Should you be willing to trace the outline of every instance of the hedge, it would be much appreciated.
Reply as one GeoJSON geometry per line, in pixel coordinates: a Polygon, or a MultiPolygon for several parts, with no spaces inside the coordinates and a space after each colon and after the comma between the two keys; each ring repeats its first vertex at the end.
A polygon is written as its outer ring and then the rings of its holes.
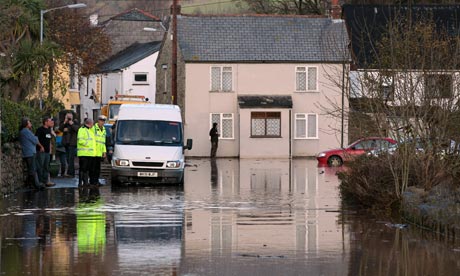
{"type": "Polygon", "coordinates": [[[33,131],[41,125],[41,120],[43,113],[39,109],[28,106],[27,103],[16,103],[6,99],[1,99],[0,105],[1,111],[1,141],[2,145],[5,143],[11,142],[17,140],[18,136],[21,119],[24,117],[27,117],[32,121],[33,131]]]}

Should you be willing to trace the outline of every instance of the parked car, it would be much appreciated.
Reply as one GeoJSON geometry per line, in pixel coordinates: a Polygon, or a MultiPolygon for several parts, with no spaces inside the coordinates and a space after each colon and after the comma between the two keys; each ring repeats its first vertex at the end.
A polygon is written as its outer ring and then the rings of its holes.
{"type": "Polygon", "coordinates": [[[355,157],[364,154],[373,150],[380,149],[388,148],[392,145],[398,143],[393,139],[385,137],[368,137],[357,140],[345,148],[333,149],[321,152],[317,156],[318,164],[324,166],[328,165],[333,167],[337,166],[341,166],[343,163],[351,160],[355,157]]]}
{"type": "Polygon", "coordinates": [[[402,140],[396,144],[393,144],[386,148],[378,148],[370,151],[367,155],[377,157],[386,154],[394,155],[400,149],[408,148],[416,154],[420,153],[424,153],[428,149],[432,149],[435,144],[437,148],[437,153],[441,156],[448,154],[458,154],[459,150],[459,146],[457,142],[453,140],[448,140],[444,141],[425,139],[417,137],[415,138],[410,138],[406,140],[402,140]]]}

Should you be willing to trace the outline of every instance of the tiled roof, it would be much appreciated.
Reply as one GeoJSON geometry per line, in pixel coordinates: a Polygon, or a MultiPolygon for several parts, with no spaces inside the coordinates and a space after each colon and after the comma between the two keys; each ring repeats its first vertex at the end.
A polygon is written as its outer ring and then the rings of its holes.
{"type": "Polygon", "coordinates": [[[135,8],[132,9],[124,12],[114,16],[109,20],[115,20],[134,21],[159,21],[161,20],[157,17],[145,11],[135,8]]]}
{"type": "Polygon", "coordinates": [[[179,15],[178,20],[178,43],[185,61],[196,62],[333,62],[349,60],[347,47],[348,38],[343,20],[334,20],[326,18],[299,16],[272,16],[268,15],[260,16],[255,15],[225,16],[193,16],[179,15]]]}
{"type": "Polygon", "coordinates": [[[113,72],[127,67],[135,63],[156,52],[160,50],[161,42],[155,41],[157,42],[141,43],[135,43],[130,46],[122,51],[111,57],[99,65],[99,73],[109,72],[113,72]]]}
{"type": "Polygon", "coordinates": [[[264,95],[239,95],[238,98],[239,107],[242,108],[292,108],[292,96],[286,96],[264,95]]]}

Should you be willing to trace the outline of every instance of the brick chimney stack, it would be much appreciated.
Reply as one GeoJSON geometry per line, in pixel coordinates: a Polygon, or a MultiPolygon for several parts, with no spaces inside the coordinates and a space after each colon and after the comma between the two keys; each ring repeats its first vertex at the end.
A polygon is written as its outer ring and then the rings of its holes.
{"type": "Polygon", "coordinates": [[[330,15],[332,19],[341,19],[341,7],[339,3],[339,0],[331,0],[331,4],[330,15]]]}

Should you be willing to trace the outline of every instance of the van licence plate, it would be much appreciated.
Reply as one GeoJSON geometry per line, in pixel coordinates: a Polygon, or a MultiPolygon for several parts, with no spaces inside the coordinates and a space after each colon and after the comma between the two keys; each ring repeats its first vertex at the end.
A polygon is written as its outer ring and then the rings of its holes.
{"type": "Polygon", "coordinates": [[[158,172],[138,172],[137,175],[139,177],[158,177],[158,172]]]}

